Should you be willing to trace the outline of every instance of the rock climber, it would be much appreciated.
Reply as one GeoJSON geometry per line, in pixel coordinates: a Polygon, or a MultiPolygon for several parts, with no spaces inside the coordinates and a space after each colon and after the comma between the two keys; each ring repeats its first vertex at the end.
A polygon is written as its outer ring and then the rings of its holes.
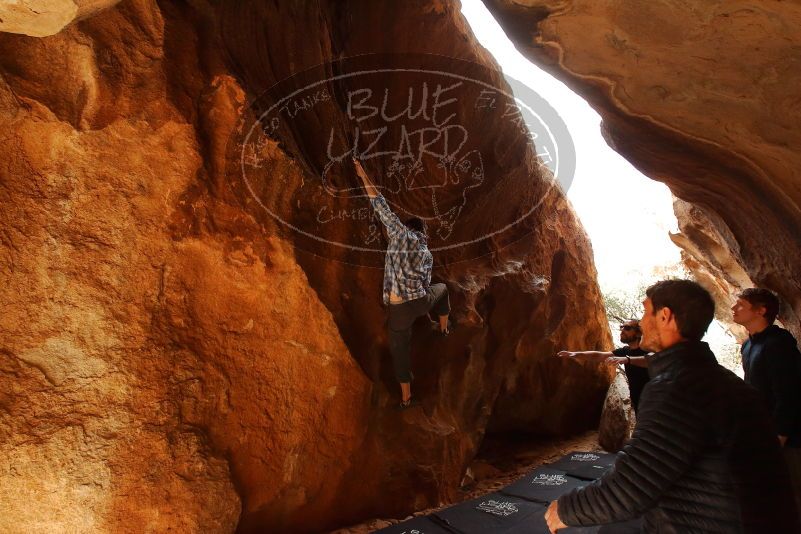
{"type": "Polygon", "coordinates": [[[386,200],[377,190],[358,160],[353,158],[354,166],[368,196],[373,209],[385,228],[388,242],[385,258],[383,285],[383,303],[388,306],[388,319],[387,323],[389,344],[395,376],[400,385],[402,399],[397,409],[402,410],[419,404],[419,399],[412,396],[410,386],[412,379],[410,356],[412,326],[417,318],[433,312],[438,318],[437,333],[448,336],[450,306],[447,286],[443,283],[431,284],[433,257],[427,245],[427,232],[425,221],[414,216],[403,223],[389,207],[386,200]]]}

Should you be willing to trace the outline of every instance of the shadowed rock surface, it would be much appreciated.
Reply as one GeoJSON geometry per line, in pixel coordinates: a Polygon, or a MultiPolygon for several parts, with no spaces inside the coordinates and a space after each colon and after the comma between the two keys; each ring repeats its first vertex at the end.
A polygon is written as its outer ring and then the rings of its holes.
{"type": "MultiPolygon", "coordinates": [[[[458,105],[460,120],[482,134],[469,140],[483,158],[483,182],[470,195],[452,225],[432,238],[438,247],[517,221],[511,229],[465,247],[436,252],[435,279],[448,283],[458,325],[450,338],[434,338],[421,323],[414,333],[413,365],[422,408],[398,414],[380,301],[382,254],[316,244],[260,208],[260,201],[280,207],[284,221],[310,229],[321,159],[331,125],[345,137],[349,119],[337,96],[318,118],[325,130],[314,129],[315,110],[294,127],[264,138],[259,148],[259,173],[246,185],[237,174],[236,147],[252,99],[277,82],[340,57],[367,53],[416,52],[453,56],[491,68],[478,69],[498,88],[506,87],[452,3],[428,1],[283,3],[263,2],[176,3],[127,0],[46,38],[0,33],[0,260],[0,500],[0,531],[228,532],[315,531],[374,517],[399,516],[452,499],[487,430],[561,436],[595,427],[612,372],[608,367],[566,363],[552,356],[561,347],[607,348],[611,345],[588,240],[558,186],[510,121],[479,121],[472,107],[458,105]]],[[[345,241],[368,232],[370,219],[344,217],[325,227],[327,237],[345,241]]],[[[389,197],[399,209],[426,210],[421,193],[389,197]]],[[[364,198],[326,199],[341,209],[365,208],[364,198]]],[[[375,160],[367,170],[384,181],[389,171],[375,160]]],[[[444,194],[445,206],[457,207],[460,196],[444,194]]],[[[438,175],[429,161],[421,180],[438,175]]]]}
{"type": "MultiPolygon", "coordinates": [[[[743,273],[755,284],[777,291],[788,304],[780,317],[797,338],[801,332],[801,202],[799,145],[801,112],[796,88],[801,81],[800,37],[801,7],[797,3],[776,1],[646,2],[595,2],[591,0],[483,0],[521,52],[588,100],[603,117],[602,129],[608,143],[645,174],[668,185],[676,197],[693,205],[693,220],[683,220],[688,210],[676,211],[683,229],[702,223],[704,233],[690,232],[678,243],[707,257],[701,264],[741,267],[714,271],[714,278],[743,280],[743,273]]],[[[697,259],[687,264],[691,269],[699,265],[697,259]]]]}

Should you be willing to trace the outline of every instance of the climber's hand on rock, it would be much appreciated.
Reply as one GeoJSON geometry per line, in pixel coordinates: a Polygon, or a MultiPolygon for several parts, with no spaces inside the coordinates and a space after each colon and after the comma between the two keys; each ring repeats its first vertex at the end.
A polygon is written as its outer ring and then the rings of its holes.
{"type": "Polygon", "coordinates": [[[378,191],[364,170],[359,160],[354,157],[352,157],[355,169],[357,174],[360,178],[362,182],[368,197],[373,198],[379,195],[378,191]]]}

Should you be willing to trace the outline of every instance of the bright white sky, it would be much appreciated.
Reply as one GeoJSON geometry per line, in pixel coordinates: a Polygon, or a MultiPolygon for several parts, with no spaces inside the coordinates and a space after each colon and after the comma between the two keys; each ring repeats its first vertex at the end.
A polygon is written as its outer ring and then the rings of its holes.
{"type": "Polygon", "coordinates": [[[462,11],[482,45],[492,53],[506,75],[530,87],[544,98],[555,108],[566,123],[576,146],[577,156],[576,175],[568,192],[568,196],[588,233],[592,243],[601,287],[605,291],[616,289],[630,290],[632,281],[651,280],[654,267],[673,266],[680,261],[679,249],[669,240],[668,231],[678,231],[670,191],[666,186],[645,177],[606,144],[600,133],[600,116],[582,99],[560,82],[531,63],[518,52],[480,0],[462,0],[462,11]]]}
{"type": "MultiPolygon", "coordinates": [[[[642,284],[649,285],[666,274],[657,274],[655,270],[674,271],[680,261],[680,252],[667,235],[678,230],[672,207],[672,195],[665,185],[647,178],[607,145],[600,133],[600,116],[582,99],[560,82],[530,62],[519,53],[480,0],[462,0],[462,12],[481,44],[491,52],[505,74],[533,89],[554,107],[567,125],[576,147],[577,157],[576,175],[567,193],[592,242],[601,291],[630,293],[642,284]]],[[[704,339],[709,342],[720,362],[741,375],[743,370],[736,360],[737,346],[733,338],[719,322],[714,320],[704,339]]]]}

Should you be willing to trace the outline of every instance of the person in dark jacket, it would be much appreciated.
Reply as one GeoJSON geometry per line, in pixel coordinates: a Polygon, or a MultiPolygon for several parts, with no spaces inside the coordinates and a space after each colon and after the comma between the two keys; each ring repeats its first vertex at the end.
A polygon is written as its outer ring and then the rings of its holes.
{"type": "Polygon", "coordinates": [[[801,528],[794,513],[790,485],[767,409],[758,391],[718,364],[708,345],[701,340],[714,315],[714,303],[709,293],[696,283],[688,280],[665,280],[648,288],[644,302],[645,312],[640,323],[643,333],[642,346],[657,353],[647,356],[650,379],[642,394],[638,419],[632,438],[622,450],[612,469],[594,483],[563,496],[549,506],[545,516],[552,533],[567,526],[587,526],[617,522],[643,517],[643,532],[675,533],[704,532],[730,533],[799,532],[801,528]]]}
{"type": "Polygon", "coordinates": [[[614,364],[624,364],[624,370],[629,386],[632,407],[636,413],[643,388],[649,379],[646,357],[647,352],[640,347],[640,343],[642,335],[638,320],[632,319],[621,323],[620,328],[620,342],[627,344],[610,352],[606,351],[560,351],[556,356],[584,361],[604,362],[614,364]]]}
{"type": "Polygon", "coordinates": [[[742,346],[741,351],[745,382],[755,387],[763,396],[772,414],[778,439],[782,447],[794,487],[797,509],[801,515],[801,357],[796,340],[788,331],[773,324],[779,312],[780,304],[778,297],[769,290],[761,288],[749,288],[740,293],[732,309],[734,321],[747,329],[749,336],[742,346]]]}

